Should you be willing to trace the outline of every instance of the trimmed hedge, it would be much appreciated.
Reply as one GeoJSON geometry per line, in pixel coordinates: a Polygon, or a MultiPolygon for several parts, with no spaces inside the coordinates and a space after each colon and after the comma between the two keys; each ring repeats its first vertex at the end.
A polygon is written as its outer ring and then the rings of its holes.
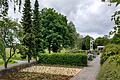
{"type": "Polygon", "coordinates": [[[98,75],[97,80],[120,80],[120,55],[114,55],[116,56],[112,56],[107,59],[107,61],[105,61],[103,65],[102,64],[101,69],[98,75]]]}
{"type": "Polygon", "coordinates": [[[87,64],[87,55],[83,54],[78,54],[77,52],[77,54],[63,53],[53,53],[51,54],[43,54],[39,55],[39,61],[37,62],[44,64],[52,64],[65,65],[78,66],[86,66],[87,64]]]}

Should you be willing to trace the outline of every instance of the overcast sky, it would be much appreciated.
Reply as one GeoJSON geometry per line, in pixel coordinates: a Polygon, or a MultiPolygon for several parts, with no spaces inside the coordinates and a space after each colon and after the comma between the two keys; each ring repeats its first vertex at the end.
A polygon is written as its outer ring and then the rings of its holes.
{"type": "MultiPolygon", "coordinates": [[[[84,35],[89,35],[95,38],[99,36],[107,35],[112,29],[113,27],[114,26],[112,21],[111,20],[111,16],[115,10],[120,9],[120,7],[116,7],[112,5],[113,6],[108,6],[108,3],[104,3],[100,1],[102,0],[38,0],[40,4],[40,9],[44,8],[45,7],[49,8],[53,8],[59,12],[67,16],[70,21],[73,21],[76,27],[78,33],[81,33],[79,34],[86,36],[84,35]]],[[[20,13],[14,13],[13,6],[11,2],[10,3],[9,16],[13,18],[19,18],[23,15],[20,13]]],[[[33,6],[34,3],[34,0],[31,0],[33,6]]]]}

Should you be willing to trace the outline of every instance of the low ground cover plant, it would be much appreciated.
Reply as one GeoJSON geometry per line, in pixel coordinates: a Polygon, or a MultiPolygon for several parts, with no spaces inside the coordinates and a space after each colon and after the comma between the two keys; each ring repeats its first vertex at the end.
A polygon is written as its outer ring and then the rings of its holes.
{"type": "Polygon", "coordinates": [[[75,53],[77,54],[67,53],[54,53],[50,54],[43,54],[39,55],[39,61],[38,62],[42,64],[54,64],[65,65],[78,66],[86,66],[87,64],[87,55],[85,54],[75,53]]]}

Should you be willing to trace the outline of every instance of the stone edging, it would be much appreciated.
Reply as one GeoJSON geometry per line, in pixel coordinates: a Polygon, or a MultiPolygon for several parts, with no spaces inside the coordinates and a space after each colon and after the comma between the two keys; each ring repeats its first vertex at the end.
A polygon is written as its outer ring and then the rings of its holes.
{"type": "Polygon", "coordinates": [[[34,65],[38,63],[35,61],[30,62],[32,63],[25,63],[13,66],[9,67],[6,69],[5,68],[1,70],[0,71],[0,76],[3,76],[13,72],[16,72],[22,69],[33,66],[34,65]]]}

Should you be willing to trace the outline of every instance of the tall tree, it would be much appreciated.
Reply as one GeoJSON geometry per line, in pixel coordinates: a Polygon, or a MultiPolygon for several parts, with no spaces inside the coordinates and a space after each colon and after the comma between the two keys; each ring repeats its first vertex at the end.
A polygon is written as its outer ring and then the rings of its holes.
{"type": "Polygon", "coordinates": [[[70,21],[68,24],[68,29],[69,33],[68,31],[69,35],[69,41],[70,41],[69,45],[71,48],[75,48],[75,44],[77,41],[77,34],[75,26],[73,23],[73,22],[70,21]]]}
{"type": "Polygon", "coordinates": [[[35,37],[33,33],[32,26],[32,22],[31,15],[32,17],[31,8],[31,4],[30,0],[25,0],[23,11],[22,23],[24,34],[23,43],[28,49],[27,55],[28,57],[28,62],[30,62],[33,50],[32,52],[33,49],[34,41],[34,39],[35,37]]]}
{"type": "Polygon", "coordinates": [[[37,57],[38,53],[43,52],[43,38],[42,40],[43,36],[42,38],[42,32],[43,28],[42,28],[40,16],[39,7],[38,0],[35,0],[34,8],[33,13],[33,34],[35,35],[35,39],[34,52],[34,56],[36,59],[37,61],[37,57]]]}
{"type": "Polygon", "coordinates": [[[43,30],[43,37],[45,42],[46,40],[46,46],[48,49],[50,54],[51,51],[56,52],[60,51],[61,48],[65,47],[65,45],[69,42],[68,39],[69,41],[68,35],[67,20],[67,18],[63,15],[57,12],[53,9],[49,8],[50,9],[45,8],[43,9],[42,9],[41,13],[42,25],[44,29],[43,30]]]}
{"type": "Polygon", "coordinates": [[[76,48],[80,50],[81,48],[82,50],[82,42],[83,36],[78,33],[77,32],[77,37],[75,45],[76,45],[76,48]]]}

